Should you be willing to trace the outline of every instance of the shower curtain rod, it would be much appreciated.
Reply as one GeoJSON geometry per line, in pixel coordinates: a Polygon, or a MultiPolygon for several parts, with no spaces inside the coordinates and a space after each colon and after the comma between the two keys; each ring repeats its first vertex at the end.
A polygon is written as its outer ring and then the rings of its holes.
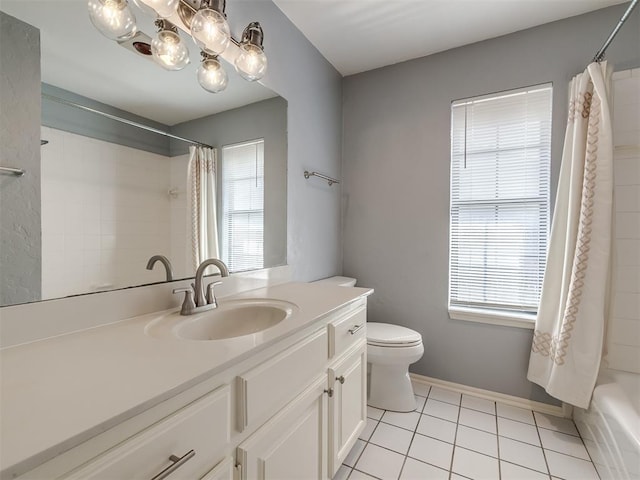
{"type": "Polygon", "coordinates": [[[591,62],[600,62],[603,58],[606,51],[608,47],[613,40],[624,23],[628,18],[633,10],[637,6],[638,0],[632,0],[629,6],[621,18],[616,26],[607,39],[603,45],[593,58],[591,62]]]}
{"type": "Polygon", "coordinates": [[[213,148],[212,146],[186,138],[178,136],[162,130],[130,120],[126,119],[104,112],[51,95],[45,93],[41,93],[43,98],[62,104],[100,115],[115,121],[125,124],[148,131],[171,138],[195,145],[209,148],[213,148]]]}

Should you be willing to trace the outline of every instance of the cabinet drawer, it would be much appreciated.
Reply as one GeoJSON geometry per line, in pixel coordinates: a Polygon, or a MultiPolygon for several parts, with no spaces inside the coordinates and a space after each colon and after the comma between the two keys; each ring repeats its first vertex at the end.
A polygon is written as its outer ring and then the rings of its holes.
{"type": "Polygon", "coordinates": [[[359,341],[366,338],[366,305],[360,305],[355,309],[345,313],[328,324],[329,340],[329,357],[339,356],[359,341]]]}
{"type": "Polygon", "coordinates": [[[255,368],[237,377],[238,418],[237,425],[239,432],[255,422],[265,419],[285,405],[291,398],[300,392],[308,385],[310,380],[318,375],[325,367],[327,359],[327,332],[323,328],[255,368]]]}
{"type": "Polygon", "coordinates": [[[187,479],[200,478],[224,457],[224,450],[230,439],[230,388],[225,386],[210,393],[113,448],[63,478],[70,479],[141,479],[150,480],[175,462],[179,458],[183,458],[179,467],[165,478],[172,479],[187,479]],[[192,450],[196,453],[187,455],[192,450]],[[169,459],[174,455],[174,460],[169,459]]]}

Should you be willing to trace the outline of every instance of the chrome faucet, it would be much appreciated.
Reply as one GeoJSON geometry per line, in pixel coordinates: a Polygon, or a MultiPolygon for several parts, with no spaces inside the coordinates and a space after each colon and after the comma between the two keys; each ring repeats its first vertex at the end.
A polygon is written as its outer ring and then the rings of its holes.
{"type": "Polygon", "coordinates": [[[189,315],[216,308],[217,302],[213,288],[223,282],[218,281],[210,283],[207,287],[206,296],[203,290],[202,285],[204,273],[209,266],[214,265],[219,269],[221,277],[228,277],[229,273],[228,269],[224,262],[215,258],[211,258],[202,262],[198,268],[195,275],[195,281],[189,288],[177,289],[173,290],[173,293],[185,293],[185,297],[181,309],[181,315],[189,315]]]}
{"type": "Polygon", "coordinates": [[[153,255],[149,260],[146,267],[147,270],[152,270],[156,262],[160,262],[164,265],[166,272],[166,281],[168,282],[173,280],[173,273],[171,264],[169,260],[165,256],[161,255],[153,255]]]}

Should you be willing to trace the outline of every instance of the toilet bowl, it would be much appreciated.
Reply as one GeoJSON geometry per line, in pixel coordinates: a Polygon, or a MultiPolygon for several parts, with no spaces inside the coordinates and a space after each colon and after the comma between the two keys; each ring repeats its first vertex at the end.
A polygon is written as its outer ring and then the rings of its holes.
{"type": "MultiPolygon", "coordinates": [[[[367,361],[369,365],[368,396],[368,405],[382,409],[403,412],[413,411],[416,407],[416,402],[408,371],[409,365],[419,360],[424,352],[421,334],[402,326],[384,323],[367,322],[367,361]]],[[[342,286],[355,286],[356,280],[349,277],[331,277],[317,281],[342,286]]]]}
{"type": "Polygon", "coordinates": [[[368,404],[376,408],[401,412],[415,411],[416,402],[408,371],[409,365],[419,360],[425,351],[420,334],[408,328],[392,324],[367,322],[367,360],[370,365],[368,404]]]}

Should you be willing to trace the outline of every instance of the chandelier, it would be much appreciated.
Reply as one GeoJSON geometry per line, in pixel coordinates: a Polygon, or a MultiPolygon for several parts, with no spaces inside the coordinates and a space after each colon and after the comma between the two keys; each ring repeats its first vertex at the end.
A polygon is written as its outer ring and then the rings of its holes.
{"type": "MultiPolygon", "coordinates": [[[[225,90],[228,80],[227,75],[218,58],[232,43],[238,50],[233,62],[236,71],[247,81],[255,81],[261,79],[266,72],[267,60],[263,48],[263,30],[258,22],[252,22],[245,28],[240,41],[235,40],[231,35],[225,12],[226,0],[132,0],[135,6],[145,13],[155,17],[155,24],[158,30],[150,45],[150,54],[159,65],[168,70],[179,70],[187,66],[190,60],[188,47],[178,33],[178,21],[189,31],[194,42],[201,52],[201,61],[197,73],[198,82],[207,91],[215,93],[225,90]]],[[[94,26],[106,37],[117,42],[124,42],[133,38],[138,32],[134,13],[126,0],[88,0],[89,17],[94,26]]]]}

